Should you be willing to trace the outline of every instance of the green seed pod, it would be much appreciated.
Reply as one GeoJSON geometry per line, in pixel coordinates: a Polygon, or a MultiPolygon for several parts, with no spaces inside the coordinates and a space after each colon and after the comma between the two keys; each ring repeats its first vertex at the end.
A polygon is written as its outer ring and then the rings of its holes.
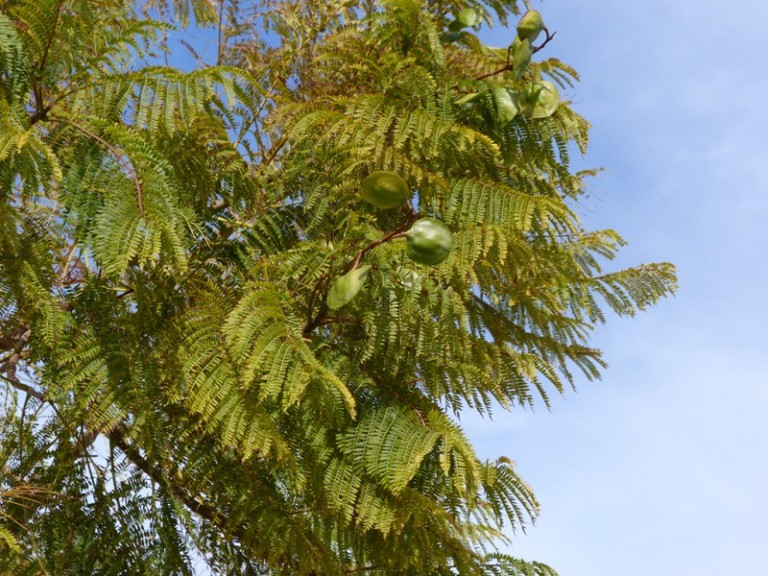
{"type": "Polygon", "coordinates": [[[518,104],[521,112],[526,115],[533,118],[545,118],[551,116],[556,110],[560,101],[560,97],[557,88],[552,82],[546,81],[538,81],[527,85],[520,92],[518,98],[518,104]]]}
{"type": "Polygon", "coordinates": [[[518,112],[517,97],[516,93],[505,87],[498,87],[493,89],[493,95],[497,113],[497,120],[500,125],[505,125],[515,118],[518,112]]]}
{"type": "Polygon", "coordinates": [[[513,73],[515,80],[520,79],[528,68],[532,59],[533,51],[529,40],[520,40],[519,42],[517,38],[513,45],[513,73]]]}
{"type": "Polygon", "coordinates": [[[397,174],[393,172],[383,171],[375,171],[362,181],[360,194],[362,199],[381,209],[388,209],[396,207],[404,203],[410,198],[411,192],[406,182],[397,174]]]}
{"type": "Polygon", "coordinates": [[[329,308],[334,309],[340,308],[352,300],[361,289],[365,282],[371,266],[366,265],[352,270],[346,274],[338,278],[329,291],[326,301],[329,308]]]}
{"type": "Polygon", "coordinates": [[[535,10],[529,10],[521,18],[517,26],[517,35],[522,40],[529,40],[532,44],[544,28],[543,18],[539,12],[535,10]]]}
{"type": "Polygon", "coordinates": [[[462,24],[463,27],[469,27],[474,26],[480,22],[480,16],[477,11],[471,8],[467,8],[460,11],[457,18],[458,22],[462,24]]]}
{"type": "Polygon", "coordinates": [[[480,17],[476,10],[471,8],[467,8],[460,11],[456,19],[449,23],[448,29],[455,32],[465,28],[474,26],[480,22],[480,17]]]}
{"type": "Polygon", "coordinates": [[[414,223],[406,237],[406,256],[413,261],[422,264],[434,266],[446,259],[453,245],[452,233],[444,223],[434,218],[422,218],[414,223]]]}

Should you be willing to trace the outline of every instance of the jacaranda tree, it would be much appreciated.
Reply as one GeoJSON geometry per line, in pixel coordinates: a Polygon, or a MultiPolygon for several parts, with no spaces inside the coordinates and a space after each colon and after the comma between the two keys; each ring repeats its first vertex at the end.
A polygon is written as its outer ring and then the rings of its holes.
{"type": "Polygon", "coordinates": [[[588,337],[607,312],[631,316],[674,290],[674,270],[668,263],[604,270],[623,242],[614,230],[586,230],[575,213],[591,173],[572,170],[568,156],[586,151],[589,125],[564,98],[577,73],[555,58],[557,40],[538,12],[511,0],[203,0],[138,2],[121,0],[0,0],[0,573],[19,575],[194,574],[549,575],[551,568],[500,554],[495,547],[537,515],[538,503],[507,457],[482,462],[459,425],[459,411],[533,405],[571,386],[576,378],[595,379],[604,363],[588,337]],[[183,45],[203,53],[202,42],[217,46],[189,73],[171,67],[183,45]],[[509,26],[509,46],[490,48],[477,37],[482,26],[509,26]]]}

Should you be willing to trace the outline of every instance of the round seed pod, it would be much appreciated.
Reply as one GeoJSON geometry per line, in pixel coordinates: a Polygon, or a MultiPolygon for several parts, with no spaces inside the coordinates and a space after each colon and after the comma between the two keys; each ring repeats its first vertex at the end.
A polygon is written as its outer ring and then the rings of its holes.
{"type": "Polygon", "coordinates": [[[471,8],[467,8],[462,10],[461,10],[454,20],[449,23],[448,28],[452,31],[458,31],[465,28],[474,26],[480,22],[480,16],[477,11],[471,8]]]}
{"type": "Polygon", "coordinates": [[[362,181],[360,193],[362,199],[379,208],[384,209],[390,209],[401,205],[407,201],[411,194],[410,190],[404,179],[394,172],[384,171],[375,171],[362,181]]]}
{"type": "Polygon", "coordinates": [[[453,245],[453,240],[451,231],[443,222],[437,219],[427,217],[416,221],[406,235],[406,256],[414,262],[431,266],[437,265],[447,258],[453,245]]]}
{"type": "Polygon", "coordinates": [[[464,27],[470,27],[475,25],[480,22],[480,16],[477,11],[471,8],[467,8],[460,11],[457,17],[458,22],[464,27]]]}
{"type": "Polygon", "coordinates": [[[517,35],[522,40],[529,40],[530,43],[534,42],[544,28],[543,18],[539,12],[535,10],[528,10],[522,17],[518,23],[517,28],[517,35]]]}

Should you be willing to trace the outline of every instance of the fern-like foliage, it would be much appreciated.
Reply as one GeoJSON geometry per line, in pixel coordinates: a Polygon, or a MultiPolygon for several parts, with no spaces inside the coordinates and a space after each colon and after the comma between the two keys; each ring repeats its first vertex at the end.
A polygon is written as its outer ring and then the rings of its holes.
{"type": "Polygon", "coordinates": [[[270,1],[175,1],[4,0],[0,2],[0,424],[0,557],[15,574],[193,574],[200,562],[215,574],[555,575],[551,568],[495,553],[495,547],[534,520],[540,504],[507,457],[482,462],[455,417],[462,411],[545,403],[581,378],[598,378],[604,361],[590,344],[591,331],[609,312],[630,317],[675,290],[674,268],[656,263],[617,271],[607,265],[624,243],[617,232],[585,230],[576,213],[591,172],[573,172],[569,155],[586,150],[589,124],[565,101],[547,118],[500,115],[497,93],[517,94],[545,77],[563,87],[578,80],[574,70],[554,58],[534,61],[522,74],[508,68],[508,51],[486,48],[468,27],[455,38],[446,35],[460,11],[471,7],[485,24],[506,23],[521,11],[514,0],[270,1]],[[219,57],[225,64],[185,73],[159,63],[160,49],[174,22],[186,25],[218,25],[219,57]],[[416,218],[440,218],[451,230],[454,248],[439,266],[419,265],[405,257],[405,234],[416,218]],[[373,170],[396,171],[413,191],[409,203],[385,212],[360,200],[360,182],[373,170]],[[371,267],[365,285],[348,305],[331,310],[326,298],[336,279],[363,264],[371,267]],[[3,500],[3,494],[31,494],[35,497],[3,500]]]}

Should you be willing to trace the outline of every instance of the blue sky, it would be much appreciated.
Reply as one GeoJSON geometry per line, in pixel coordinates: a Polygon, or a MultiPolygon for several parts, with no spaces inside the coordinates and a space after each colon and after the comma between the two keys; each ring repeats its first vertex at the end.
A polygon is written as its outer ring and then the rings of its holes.
{"type": "MultiPolygon", "coordinates": [[[[583,81],[566,95],[594,125],[586,164],[607,169],[591,183],[590,197],[579,210],[589,228],[616,228],[630,243],[617,262],[622,266],[653,261],[672,261],[679,267],[679,294],[633,320],[611,318],[594,338],[610,365],[599,383],[579,382],[578,392],[554,399],[552,410],[497,412],[493,423],[465,417],[465,426],[486,458],[506,454],[514,458],[542,504],[542,515],[534,527],[514,539],[513,554],[550,563],[563,576],[607,576],[768,574],[768,379],[766,375],[768,308],[768,236],[764,233],[768,219],[768,3],[756,1],[566,0],[532,1],[557,37],[539,56],[556,56],[577,68],[583,81]]],[[[483,36],[492,45],[505,46],[512,33],[496,28],[483,36]]]]}

